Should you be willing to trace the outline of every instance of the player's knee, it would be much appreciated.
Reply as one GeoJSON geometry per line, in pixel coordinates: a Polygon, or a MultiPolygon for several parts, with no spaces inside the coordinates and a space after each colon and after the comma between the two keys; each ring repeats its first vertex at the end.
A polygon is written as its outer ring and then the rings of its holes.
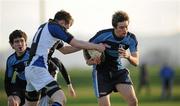
{"type": "Polygon", "coordinates": [[[45,86],[46,92],[49,97],[53,100],[55,104],[53,105],[54,106],[61,106],[62,104],[62,106],[66,104],[66,98],[63,92],[64,91],[61,91],[59,86],[58,85],[56,81],[54,81],[45,86]],[[56,103],[59,103],[61,105],[57,105],[56,103]]]}
{"type": "Polygon", "coordinates": [[[129,104],[131,104],[133,106],[137,106],[138,102],[138,99],[135,97],[133,97],[129,99],[129,104]]]}
{"type": "Polygon", "coordinates": [[[61,89],[60,88],[57,83],[58,82],[54,81],[45,86],[47,95],[50,97],[57,91],[61,89]]]}
{"type": "Polygon", "coordinates": [[[30,101],[35,102],[33,101],[38,101],[40,97],[40,93],[35,91],[27,92],[26,90],[25,96],[28,101],[30,101]]]}
{"type": "Polygon", "coordinates": [[[61,90],[59,90],[55,92],[51,97],[51,100],[52,98],[54,102],[57,102],[63,105],[64,106],[66,103],[66,98],[63,91],[61,90]]]}

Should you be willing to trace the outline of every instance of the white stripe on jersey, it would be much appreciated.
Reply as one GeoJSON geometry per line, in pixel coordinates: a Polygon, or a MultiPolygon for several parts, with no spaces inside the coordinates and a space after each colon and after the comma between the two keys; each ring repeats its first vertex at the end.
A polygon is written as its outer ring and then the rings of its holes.
{"type": "MultiPolygon", "coordinates": [[[[46,59],[48,56],[49,49],[54,45],[54,43],[58,41],[59,39],[56,38],[52,36],[48,29],[48,23],[47,23],[42,30],[38,44],[36,52],[36,55],[42,56],[46,59]]],[[[40,34],[39,33],[39,30],[38,33],[36,35],[40,34]]]]}

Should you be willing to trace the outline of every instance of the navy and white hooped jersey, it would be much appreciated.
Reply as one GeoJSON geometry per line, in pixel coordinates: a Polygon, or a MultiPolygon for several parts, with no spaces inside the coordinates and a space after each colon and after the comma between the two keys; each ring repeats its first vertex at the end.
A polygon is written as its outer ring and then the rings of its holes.
{"type": "Polygon", "coordinates": [[[64,28],[58,24],[54,22],[50,22],[46,23],[40,26],[33,39],[32,46],[31,44],[30,61],[31,61],[30,65],[41,67],[47,68],[47,62],[46,64],[47,60],[49,51],[52,46],[53,48],[53,46],[57,41],[61,40],[67,43],[71,43],[70,42],[73,38],[73,36],[64,29],[66,28],[64,28]]]}
{"type": "Polygon", "coordinates": [[[114,33],[114,29],[110,28],[112,29],[108,29],[100,31],[93,37],[90,40],[90,42],[99,43],[104,43],[110,46],[106,48],[105,53],[105,61],[100,64],[96,66],[95,66],[97,70],[102,71],[113,71],[120,70],[125,68],[122,64],[121,59],[118,52],[118,48],[122,47],[123,48],[126,50],[129,49],[131,53],[135,52],[137,51],[137,47],[138,43],[135,35],[129,32],[128,32],[126,36],[122,38],[118,38],[114,33]]]}
{"type": "Polygon", "coordinates": [[[22,56],[18,57],[16,53],[14,53],[8,57],[6,65],[5,80],[5,88],[7,95],[11,94],[14,88],[13,84],[16,83],[20,83],[20,81],[22,85],[21,86],[25,88],[25,85],[24,85],[26,81],[25,77],[25,73],[24,72],[26,71],[24,71],[27,64],[27,62],[29,58],[29,48],[27,48],[25,53],[22,56]],[[16,78],[17,79],[13,82],[14,71],[15,72],[17,73],[16,78]]]}

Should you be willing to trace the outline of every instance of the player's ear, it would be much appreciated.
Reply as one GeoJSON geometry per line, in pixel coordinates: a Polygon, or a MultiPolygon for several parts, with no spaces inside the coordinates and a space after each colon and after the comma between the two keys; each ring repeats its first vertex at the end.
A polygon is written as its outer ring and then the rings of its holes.
{"type": "Polygon", "coordinates": [[[10,46],[11,44],[12,49],[14,49],[13,44],[14,43],[9,42],[10,46]]]}

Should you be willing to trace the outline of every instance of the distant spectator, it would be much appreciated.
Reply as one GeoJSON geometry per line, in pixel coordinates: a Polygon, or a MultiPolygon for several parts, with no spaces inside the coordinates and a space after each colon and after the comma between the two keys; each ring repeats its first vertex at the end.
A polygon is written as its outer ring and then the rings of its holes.
{"type": "Polygon", "coordinates": [[[165,64],[164,64],[160,71],[160,75],[162,83],[162,91],[161,98],[163,99],[167,99],[172,97],[172,91],[173,83],[174,71],[169,65],[165,64]]]}
{"type": "Polygon", "coordinates": [[[139,81],[138,90],[137,88],[138,92],[139,95],[143,87],[146,87],[146,94],[150,94],[150,89],[149,80],[149,76],[148,72],[147,65],[146,63],[143,63],[140,67],[139,81]]]}

